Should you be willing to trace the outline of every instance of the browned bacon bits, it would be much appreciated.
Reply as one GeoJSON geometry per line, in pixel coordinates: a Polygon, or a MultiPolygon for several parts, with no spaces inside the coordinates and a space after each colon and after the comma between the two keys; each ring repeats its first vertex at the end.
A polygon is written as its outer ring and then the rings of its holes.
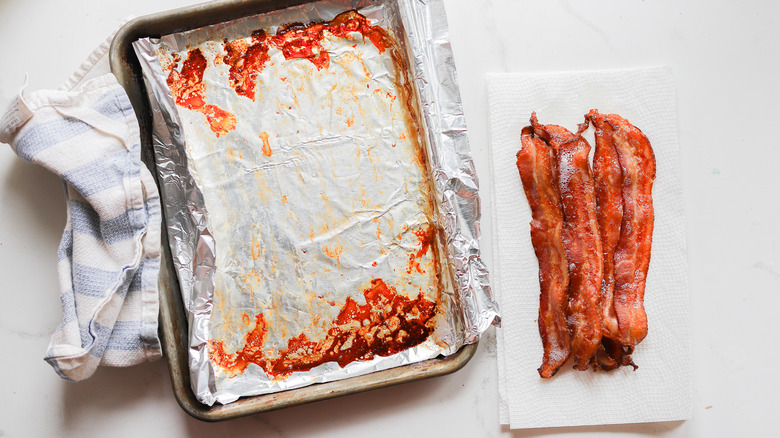
{"type": "Polygon", "coordinates": [[[420,344],[425,341],[433,330],[433,318],[437,311],[436,304],[420,294],[413,299],[397,294],[395,288],[389,286],[381,279],[372,279],[370,287],[363,292],[366,304],[359,304],[349,296],[324,339],[318,342],[311,341],[304,332],[289,339],[286,347],[273,357],[267,356],[263,349],[267,330],[264,314],[255,315],[255,328],[246,334],[244,346],[233,354],[227,352],[223,341],[209,340],[209,353],[213,361],[224,370],[234,375],[240,374],[252,363],[258,365],[268,374],[276,377],[289,375],[294,372],[307,371],[326,362],[336,362],[342,367],[353,361],[366,361],[378,356],[389,356],[420,344]]]}
{"type": "Polygon", "coordinates": [[[531,224],[532,243],[539,262],[540,294],[539,328],[544,350],[543,364],[539,371],[543,378],[550,378],[571,354],[576,369],[584,370],[588,368],[608,370],[627,365],[635,366],[631,358],[634,348],[647,335],[647,319],[643,304],[645,281],[649,264],[653,225],[652,186],[655,176],[655,161],[650,143],[642,132],[618,115],[604,115],[592,109],[575,134],[558,125],[541,125],[532,114],[530,126],[524,128],[521,136],[522,148],[517,154],[517,165],[533,217],[531,224]],[[596,141],[592,168],[589,160],[590,146],[582,136],[590,123],[594,128],[596,141]]]}

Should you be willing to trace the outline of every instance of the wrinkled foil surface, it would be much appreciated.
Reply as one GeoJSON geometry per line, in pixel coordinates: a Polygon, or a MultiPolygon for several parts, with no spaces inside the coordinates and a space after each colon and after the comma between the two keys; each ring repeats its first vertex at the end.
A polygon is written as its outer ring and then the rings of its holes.
{"type": "Polygon", "coordinates": [[[154,145],[171,248],[189,321],[191,380],[196,397],[205,404],[228,403],[242,396],[270,393],[363,374],[454,353],[465,344],[476,342],[480,334],[499,319],[479,250],[480,197],[462,112],[454,62],[447,38],[446,16],[441,1],[401,0],[359,1],[327,0],[151,40],[141,39],[133,45],[142,65],[154,119],[154,145]],[[190,48],[197,47],[211,60],[220,56],[223,40],[247,37],[259,28],[273,32],[279,25],[328,21],[351,8],[392,33],[405,57],[405,74],[372,44],[334,38],[323,44],[335,68],[343,68],[345,74],[331,79],[309,62],[286,65],[282,55],[274,52],[268,67],[257,76],[257,105],[216,87],[225,80],[205,74],[209,102],[234,111],[239,122],[232,133],[217,136],[204,121],[204,115],[178,106],[167,83],[166,61],[176,54],[182,61],[190,48]],[[341,305],[352,300],[361,304],[372,279],[382,279],[400,296],[438,301],[434,332],[423,343],[391,355],[350,362],[343,367],[333,361],[282,377],[269,375],[260,366],[250,365],[237,375],[214,366],[209,358],[210,340],[218,339],[226,351],[236,353],[264,323],[264,345],[283,345],[301,332],[313,340],[327,338],[329,324],[344,313],[341,305]],[[408,78],[412,118],[402,123],[410,112],[399,98],[397,76],[408,78]],[[438,230],[428,252],[421,237],[430,228],[438,230]],[[365,83],[353,80],[359,67],[365,72],[365,83]],[[285,84],[299,84],[298,92],[285,88],[285,84]],[[372,135],[378,144],[364,144],[372,135]]]}

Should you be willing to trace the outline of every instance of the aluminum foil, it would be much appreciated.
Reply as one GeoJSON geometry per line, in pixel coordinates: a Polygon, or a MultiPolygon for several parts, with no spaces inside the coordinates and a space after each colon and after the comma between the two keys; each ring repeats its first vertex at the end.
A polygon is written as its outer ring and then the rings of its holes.
{"type": "Polygon", "coordinates": [[[469,148],[453,59],[447,38],[446,16],[441,1],[400,0],[360,1],[332,0],[302,6],[133,44],[143,67],[154,117],[154,144],[172,253],[189,319],[191,380],[196,397],[205,404],[228,403],[242,396],[267,393],[363,374],[453,353],[465,344],[476,342],[482,332],[499,319],[478,245],[480,211],[478,184],[469,148]],[[421,344],[388,356],[378,356],[341,365],[330,361],[305,371],[273,375],[261,366],[249,365],[237,372],[215,367],[209,357],[218,353],[214,339],[233,358],[243,357],[252,335],[262,335],[263,345],[278,345],[277,353],[298,334],[326,343],[331,325],[344,314],[346,303],[365,303],[378,278],[401,297],[437,301],[434,332],[421,344]],[[258,28],[274,33],[281,24],[329,21],[344,11],[353,9],[391,32],[404,56],[404,73],[379,46],[343,39],[330,39],[324,46],[335,69],[342,68],[345,74],[330,77],[310,62],[286,63],[281,53],[273,53],[267,68],[257,75],[257,96],[250,103],[226,87],[227,67],[219,68],[224,41],[250,36],[258,28]],[[177,104],[167,81],[171,58],[180,61],[196,46],[216,67],[203,75],[209,104],[232,110],[237,120],[226,131],[212,123],[215,111],[190,111],[177,104]],[[423,241],[428,229],[438,230],[432,243],[423,241]]]}

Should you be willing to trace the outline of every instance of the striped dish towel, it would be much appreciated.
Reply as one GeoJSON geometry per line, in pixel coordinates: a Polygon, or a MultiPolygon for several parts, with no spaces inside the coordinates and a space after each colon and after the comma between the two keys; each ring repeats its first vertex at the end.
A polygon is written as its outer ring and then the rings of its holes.
{"type": "Polygon", "coordinates": [[[104,42],[69,82],[67,89],[45,90],[17,96],[0,122],[0,141],[8,143],[22,159],[38,164],[57,174],[63,179],[67,204],[67,221],[58,252],[58,265],[63,321],[53,335],[45,358],[62,378],[75,381],[86,379],[93,374],[98,366],[128,366],[161,357],[161,351],[157,331],[158,304],[157,283],[159,264],[161,215],[157,189],[152,176],[140,159],[140,133],[134,111],[124,90],[108,70],[106,59],[108,44],[104,42]]]}

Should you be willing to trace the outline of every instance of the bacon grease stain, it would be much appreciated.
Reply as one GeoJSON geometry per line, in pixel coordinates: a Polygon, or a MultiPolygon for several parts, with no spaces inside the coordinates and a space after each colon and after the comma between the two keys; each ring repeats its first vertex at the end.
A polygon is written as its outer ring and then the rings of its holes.
{"type": "Polygon", "coordinates": [[[267,157],[271,157],[272,155],[272,150],[270,146],[269,139],[269,134],[264,131],[260,133],[259,138],[261,139],[262,143],[262,151],[263,155],[267,157]]]}
{"type": "Polygon", "coordinates": [[[318,342],[310,341],[304,332],[288,340],[287,346],[274,357],[265,357],[263,347],[268,329],[266,321],[262,313],[255,316],[255,326],[245,337],[244,346],[233,355],[225,351],[223,341],[210,340],[208,344],[211,361],[233,376],[241,374],[251,362],[261,367],[268,375],[285,378],[294,372],[308,371],[326,362],[336,362],[342,367],[354,361],[366,361],[378,356],[389,356],[418,345],[425,341],[433,330],[433,317],[437,311],[435,303],[425,298],[421,292],[414,300],[398,294],[394,288],[378,278],[371,280],[371,286],[363,292],[366,304],[359,304],[349,296],[323,340],[318,342]]]}
{"type": "Polygon", "coordinates": [[[421,274],[424,273],[418,260],[422,258],[428,251],[433,241],[435,233],[435,229],[432,227],[426,227],[428,228],[417,230],[413,232],[418,239],[422,247],[415,253],[409,253],[409,264],[406,273],[411,274],[414,270],[421,274]]]}
{"type": "MultiPolygon", "coordinates": [[[[220,60],[229,67],[229,84],[237,94],[254,100],[258,74],[270,59],[269,51],[271,47],[279,49],[286,59],[307,59],[315,65],[318,70],[329,68],[330,56],[321,44],[326,32],[338,38],[351,38],[353,33],[358,33],[371,42],[381,54],[392,42],[386,31],[378,26],[372,26],[367,18],[353,10],[342,13],[328,22],[307,25],[292,24],[282,28],[274,35],[270,36],[263,30],[257,30],[253,32],[248,43],[245,39],[224,40],[224,53],[220,60]]],[[[209,63],[199,48],[190,49],[180,72],[175,67],[178,63],[178,55],[174,55],[174,65],[167,79],[167,83],[178,105],[204,114],[212,131],[219,137],[235,129],[237,121],[235,115],[216,106],[205,104],[203,74],[209,63]]]]}
{"type": "Polygon", "coordinates": [[[217,137],[226,134],[234,129],[236,125],[236,116],[214,105],[206,105],[204,96],[205,88],[203,77],[208,62],[199,48],[189,50],[186,60],[183,64],[181,71],[173,69],[170,73],[166,81],[177,104],[185,108],[203,113],[206,117],[210,127],[217,137]]]}
{"type": "Polygon", "coordinates": [[[229,71],[229,81],[231,86],[238,95],[242,95],[252,100],[256,99],[255,98],[256,77],[270,58],[268,54],[269,49],[267,41],[267,36],[265,30],[255,30],[251,36],[251,45],[242,39],[238,39],[231,41],[225,40],[225,53],[222,58],[224,63],[230,66],[229,71]]]}
{"type": "MultiPolygon", "coordinates": [[[[305,332],[288,339],[286,348],[273,352],[264,351],[264,346],[268,332],[268,323],[262,312],[254,317],[254,328],[245,335],[243,346],[234,353],[226,352],[223,340],[208,340],[208,348],[212,363],[233,377],[242,373],[253,363],[275,378],[285,378],[294,372],[305,372],[327,362],[336,362],[342,367],[354,361],[364,361],[392,355],[423,343],[434,330],[434,317],[437,312],[436,302],[426,299],[420,292],[415,299],[399,295],[394,287],[388,285],[380,278],[375,278],[363,293],[365,305],[348,296],[322,341],[311,341],[305,332]]],[[[378,26],[372,26],[367,18],[355,11],[346,11],[328,22],[306,25],[292,24],[279,29],[275,35],[268,35],[262,30],[254,31],[249,41],[242,39],[224,42],[225,49],[219,60],[229,67],[229,85],[239,95],[254,101],[257,76],[270,60],[269,50],[276,47],[286,59],[308,59],[319,71],[330,66],[330,56],[322,44],[328,33],[338,38],[355,38],[357,34],[370,41],[381,54],[395,44],[386,31],[378,26]]],[[[219,136],[235,129],[235,116],[212,105],[205,105],[203,75],[208,63],[199,48],[190,50],[180,72],[174,68],[169,74],[168,83],[178,105],[206,114],[212,130],[219,136]]],[[[427,253],[435,233],[433,229],[414,231],[422,246],[416,253],[410,253],[409,273],[416,271],[422,273],[418,259],[427,253]]],[[[411,116],[415,114],[411,101],[410,85],[405,82],[396,84],[407,101],[411,116]]],[[[398,52],[391,49],[392,59],[397,66],[406,66],[398,52]]],[[[264,141],[263,155],[271,156],[270,146],[264,141]]],[[[248,315],[242,315],[243,322],[249,326],[253,322],[248,315]]],[[[415,118],[411,117],[410,123],[416,128],[415,118]]]]}

